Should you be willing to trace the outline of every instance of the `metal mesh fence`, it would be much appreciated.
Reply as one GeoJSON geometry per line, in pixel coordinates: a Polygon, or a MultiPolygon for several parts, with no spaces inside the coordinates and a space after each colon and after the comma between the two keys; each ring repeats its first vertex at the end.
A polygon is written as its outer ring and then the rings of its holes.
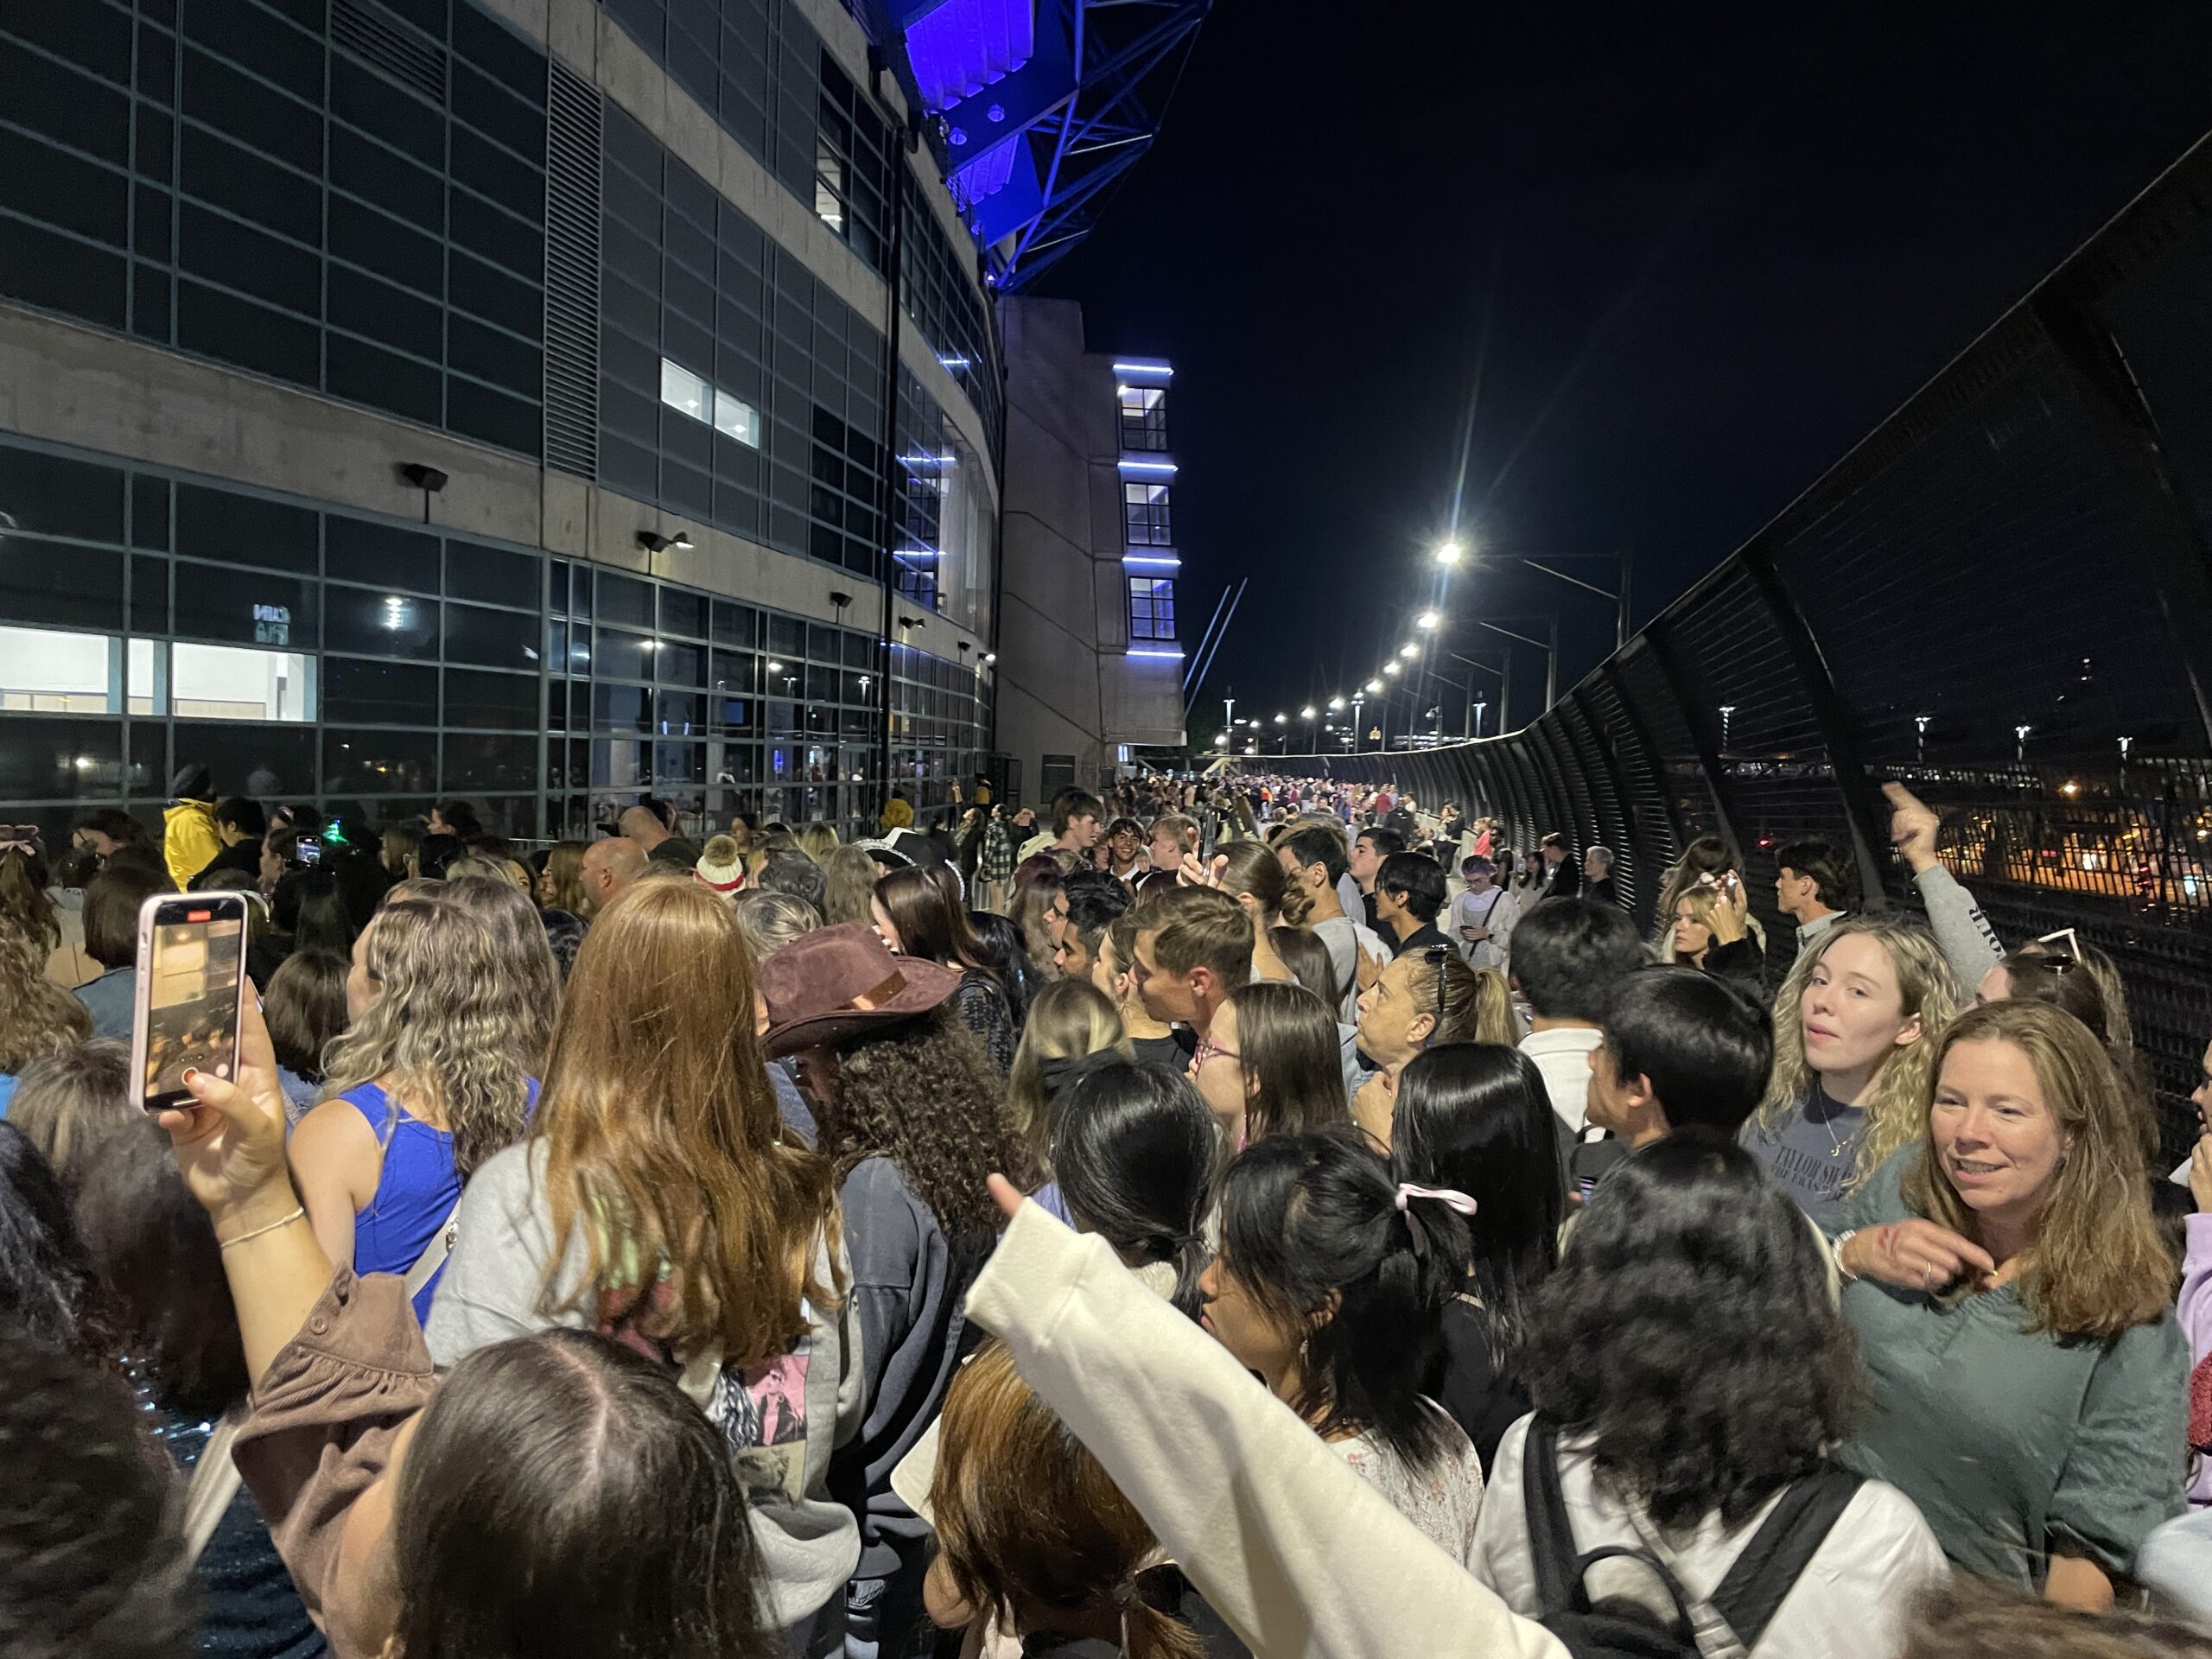
{"type": "Polygon", "coordinates": [[[1716,832],[1738,846],[1777,969],[1787,965],[1793,930],[1774,909],[1775,850],[1793,839],[1817,836],[1846,852],[1871,900],[1909,912],[1917,899],[1890,853],[1879,783],[1897,778],[1944,812],[1943,853],[2010,945],[2065,927],[2113,957],[2126,987],[2136,1046],[2154,1082],[2166,1154],[2178,1160],[2199,1128],[2187,1097],[2212,1025],[2212,139],[2202,143],[1765,529],[1522,732],[1420,753],[1290,759],[1286,766],[1405,782],[1428,802],[1450,798],[1504,820],[1507,844],[1526,851],[1548,830],[1613,848],[1620,898],[1648,931],[1667,868],[1697,835],[1716,832]]]}

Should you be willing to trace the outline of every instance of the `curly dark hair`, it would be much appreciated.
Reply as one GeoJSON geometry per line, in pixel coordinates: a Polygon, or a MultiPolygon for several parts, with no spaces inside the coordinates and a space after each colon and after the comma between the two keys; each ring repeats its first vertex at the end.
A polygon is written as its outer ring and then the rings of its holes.
{"type": "Polygon", "coordinates": [[[936,1217],[957,1257],[987,1253],[999,1230],[1000,1215],[987,1190],[987,1176],[995,1171],[1015,1178],[1029,1173],[1029,1162],[1005,1109],[1004,1084],[985,1047],[948,1004],[890,1029],[839,1046],[836,1104],[819,1109],[823,1150],[833,1156],[838,1183],[865,1157],[889,1157],[913,1193],[936,1217]]]}
{"type": "Polygon", "coordinates": [[[1612,1495],[1642,1504],[1663,1531],[1688,1530],[1717,1509],[1728,1529],[1744,1524],[1777,1489],[1821,1466],[1823,1448],[1844,1440],[1863,1402],[1855,1336],[1831,1298],[1820,1243],[1796,1204],[1735,1143],[1689,1133],[1663,1139],[1622,1163],[1592,1198],[1558,1267],[1536,1294],[1523,1338],[1522,1376],[1535,1407],[1560,1425],[1563,1439],[1591,1438],[1600,1484],[1612,1495]]]}

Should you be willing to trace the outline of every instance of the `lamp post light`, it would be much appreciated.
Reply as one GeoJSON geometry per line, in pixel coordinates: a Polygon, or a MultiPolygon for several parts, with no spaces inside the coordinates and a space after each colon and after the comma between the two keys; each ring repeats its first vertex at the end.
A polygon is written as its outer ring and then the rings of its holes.
{"type": "Polygon", "coordinates": [[[1613,601],[1617,611],[1617,649],[1626,645],[1630,626],[1631,554],[1628,549],[1614,553],[1532,556],[1487,553],[1482,556],[1488,562],[1517,563],[1613,601]],[[1603,560],[1616,563],[1619,577],[1618,588],[1611,591],[1555,568],[1554,562],[1565,560],[1603,560]]]}
{"type": "Polygon", "coordinates": [[[1442,620],[1440,615],[1435,609],[1423,611],[1416,620],[1416,626],[1424,631],[1432,631],[1439,626],[1442,620]]]}
{"type": "Polygon", "coordinates": [[[1472,703],[1473,715],[1473,737],[1479,739],[1482,734],[1481,728],[1483,715],[1488,706],[1486,701],[1478,700],[1472,703]]]}
{"type": "Polygon", "coordinates": [[[1370,682],[1368,686],[1357,689],[1351,700],[1354,720],[1351,739],[1354,751],[1357,752],[1364,727],[1362,711],[1370,689],[1379,690],[1379,682],[1370,682]]]}
{"type": "Polygon", "coordinates": [[[1434,557],[1436,563],[1448,569],[1456,567],[1461,560],[1463,550],[1456,542],[1447,540],[1436,549],[1434,557]]]}

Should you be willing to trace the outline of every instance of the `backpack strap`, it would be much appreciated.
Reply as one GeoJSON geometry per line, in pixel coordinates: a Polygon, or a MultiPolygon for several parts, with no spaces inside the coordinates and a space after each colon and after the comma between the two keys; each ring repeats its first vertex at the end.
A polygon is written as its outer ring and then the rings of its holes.
{"type": "Polygon", "coordinates": [[[1746,1651],[1755,1649],[1770,1621],[1864,1483],[1864,1477],[1829,1465],[1791,1484],[1707,1599],[1732,1630],[1746,1651]]]}
{"type": "Polygon", "coordinates": [[[232,1455],[233,1445],[247,1414],[247,1407],[241,1405],[226,1413],[217,1421],[195,1465],[187,1489],[181,1529],[184,1544],[183,1564],[188,1572],[199,1561],[243,1482],[232,1455]]]}
{"type": "Polygon", "coordinates": [[[447,1261],[455,1239],[459,1199],[454,1208],[441,1222],[421,1255],[408,1271],[403,1282],[405,1293],[410,1300],[421,1293],[447,1261]]]}
{"type": "Polygon", "coordinates": [[[1535,1587],[1539,1608],[1547,1615],[1565,1611],[1580,1593],[1580,1558],[1573,1540],[1557,1465],[1557,1427],[1541,1413],[1531,1416],[1522,1449],[1522,1491],[1535,1587]]]}

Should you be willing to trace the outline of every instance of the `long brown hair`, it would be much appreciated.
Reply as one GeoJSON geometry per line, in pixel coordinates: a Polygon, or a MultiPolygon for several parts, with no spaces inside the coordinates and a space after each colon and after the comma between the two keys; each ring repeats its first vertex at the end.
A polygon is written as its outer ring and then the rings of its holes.
{"type": "Polygon", "coordinates": [[[587,1313],[603,1297],[632,1303],[665,1285],[647,1333],[682,1351],[719,1347],[724,1364],[753,1365],[783,1357],[809,1327],[801,1299],[834,1306],[842,1287],[821,1284],[813,1269],[819,1242],[835,1223],[830,1166],[811,1151],[785,1142],[753,1027],[754,968],[730,906],[696,882],[644,881],[626,889],[607,906],[578,949],[531,1135],[545,1143],[556,1250],[547,1265],[543,1308],[561,1313],[552,1283],[577,1229],[588,1247],[587,1313]]]}
{"type": "Polygon", "coordinates": [[[89,1039],[92,1018],[84,1002],[44,976],[47,951],[28,935],[0,928],[0,1074],[13,1075],[37,1059],[61,1052],[89,1039]]]}
{"type": "Polygon", "coordinates": [[[1260,981],[1235,987],[1225,1000],[1235,1011],[1242,1076],[1259,1086],[1247,1103],[1247,1143],[1274,1135],[1311,1133],[1347,1122],[1349,1112],[1336,1013],[1303,985],[1260,981]]]}
{"type": "Polygon", "coordinates": [[[2171,1299],[2174,1265],[2157,1230],[2149,1206],[2143,1152],[2131,1106],[2103,1046],[2077,1019],[2047,1003],[2012,998],[1967,1010],[1937,1039],[1921,1103],[1919,1151],[1902,1177],[1901,1190],[1909,1208],[1966,1237],[1980,1241],[1978,1217],[1963,1201],[1933,1156],[1929,1126],[1944,1061],[1961,1043],[2008,1042],[2026,1054],[2064,1148],[2042,1207],[2037,1234],[2018,1275],[2019,1293],[2032,1320],[2027,1328],[2066,1338],[2113,1339],[2135,1325],[2154,1324],[2167,1313],[2171,1299]]]}
{"type": "Polygon", "coordinates": [[[565,840],[555,843],[547,855],[543,876],[548,892],[544,906],[583,917],[588,915],[591,903],[582,881],[586,844],[581,841],[565,840]]]}
{"type": "Polygon", "coordinates": [[[963,1601],[1017,1630],[1055,1615],[1067,1626],[1121,1612],[1128,1659],[1199,1659],[1205,1650],[1196,1634],[1137,1592],[1137,1576],[1158,1546],[1150,1529],[1092,1454],[1021,1378],[1004,1347],[994,1342],[957,1371],[947,1392],[931,1501],[942,1561],[963,1601]]]}
{"type": "Polygon", "coordinates": [[[1234,897],[1249,893],[1261,910],[1260,925],[1271,925],[1276,918],[1290,926],[1302,926],[1311,912],[1312,899],[1303,885],[1290,882],[1274,849],[1261,840],[1239,840],[1218,849],[1225,862],[1221,880],[1222,888],[1234,897]]]}
{"type": "Polygon", "coordinates": [[[52,880],[41,854],[19,843],[0,852],[0,929],[14,929],[52,953],[61,944],[61,931],[54,905],[46,890],[52,880]]]}
{"type": "Polygon", "coordinates": [[[921,868],[889,870],[876,882],[874,894],[897,931],[901,952],[951,968],[970,969],[987,967],[988,957],[965,912],[950,902],[943,888],[921,868]]]}

